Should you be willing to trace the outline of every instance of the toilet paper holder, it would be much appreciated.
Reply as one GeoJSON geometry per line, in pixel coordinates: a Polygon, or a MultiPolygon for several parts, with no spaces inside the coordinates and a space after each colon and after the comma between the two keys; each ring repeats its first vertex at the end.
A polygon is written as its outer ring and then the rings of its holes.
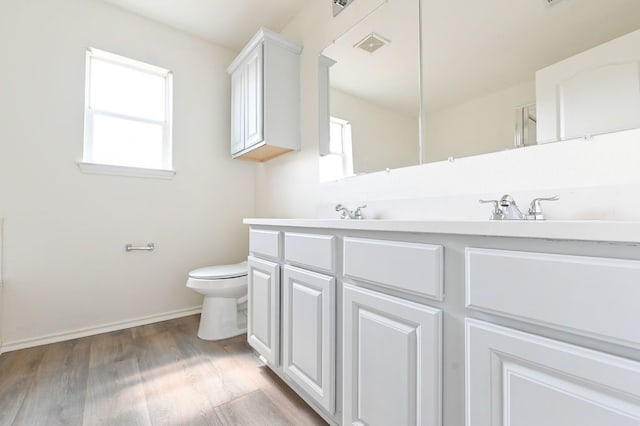
{"type": "Polygon", "coordinates": [[[152,251],[156,248],[154,243],[149,243],[145,246],[133,246],[135,245],[129,243],[125,245],[125,249],[127,252],[134,251],[152,251]]]}

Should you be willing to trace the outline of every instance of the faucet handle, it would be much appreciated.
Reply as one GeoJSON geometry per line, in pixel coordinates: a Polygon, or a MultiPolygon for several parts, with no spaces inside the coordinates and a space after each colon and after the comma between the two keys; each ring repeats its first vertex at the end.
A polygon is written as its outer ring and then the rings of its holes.
{"type": "Polygon", "coordinates": [[[484,200],[480,199],[478,203],[485,204],[493,204],[493,210],[491,214],[489,219],[492,220],[500,220],[504,219],[504,212],[500,207],[500,201],[498,200],[484,200]]]}
{"type": "Polygon", "coordinates": [[[356,219],[360,220],[364,218],[361,209],[365,208],[367,207],[366,203],[365,205],[359,206],[354,210],[353,214],[353,218],[356,219]]]}
{"type": "Polygon", "coordinates": [[[543,197],[535,198],[531,201],[528,213],[528,218],[532,220],[545,220],[542,208],[541,201],[556,201],[560,199],[557,195],[552,197],[543,197]]]}

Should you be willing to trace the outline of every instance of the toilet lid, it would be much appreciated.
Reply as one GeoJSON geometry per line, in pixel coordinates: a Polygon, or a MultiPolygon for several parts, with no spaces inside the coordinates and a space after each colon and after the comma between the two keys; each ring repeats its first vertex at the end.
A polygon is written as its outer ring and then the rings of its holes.
{"type": "Polygon", "coordinates": [[[205,267],[194,270],[189,273],[189,277],[200,279],[217,279],[232,278],[247,275],[248,271],[247,262],[245,261],[236,264],[226,265],[218,265],[205,267]]]}

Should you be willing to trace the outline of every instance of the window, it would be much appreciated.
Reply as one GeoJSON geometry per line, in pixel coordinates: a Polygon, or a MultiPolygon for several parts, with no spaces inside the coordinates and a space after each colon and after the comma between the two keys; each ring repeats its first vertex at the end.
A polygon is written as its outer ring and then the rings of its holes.
{"type": "Polygon", "coordinates": [[[87,54],[86,77],[85,124],[83,160],[81,167],[84,171],[100,173],[154,175],[141,170],[123,169],[125,168],[149,169],[161,171],[157,176],[162,178],[163,172],[173,175],[172,166],[171,128],[172,104],[172,76],[170,71],[120,56],[95,49],[90,49],[87,54]]]}
{"type": "Polygon", "coordinates": [[[353,164],[352,147],[351,124],[347,121],[334,117],[330,117],[330,121],[329,154],[320,157],[320,181],[327,181],[340,179],[347,176],[353,175],[353,164]]]}

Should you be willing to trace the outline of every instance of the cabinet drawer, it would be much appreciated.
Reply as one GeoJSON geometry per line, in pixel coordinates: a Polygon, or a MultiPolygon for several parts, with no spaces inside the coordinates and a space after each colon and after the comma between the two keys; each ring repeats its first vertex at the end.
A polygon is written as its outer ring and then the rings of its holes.
{"type": "Polygon", "coordinates": [[[443,247],[438,245],[355,238],[344,238],[344,275],[350,278],[363,280],[441,301],[443,297],[443,247]]]}
{"type": "Polygon", "coordinates": [[[263,257],[267,257],[279,260],[281,258],[280,239],[280,231],[250,229],[249,237],[250,243],[250,252],[255,255],[263,257]]]}
{"type": "Polygon", "coordinates": [[[285,261],[297,265],[315,268],[332,273],[336,272],[335,236],[310,234],[290,233],[285,233],[285,261]]]}
{"type": "Polygon", "coordinates": [[[578,256],[484,249],[466,248],[466,306],[484,311],[621,344],[640,347],[640,311],[636,303],[640,298],[640,261],[578,256]]]}

